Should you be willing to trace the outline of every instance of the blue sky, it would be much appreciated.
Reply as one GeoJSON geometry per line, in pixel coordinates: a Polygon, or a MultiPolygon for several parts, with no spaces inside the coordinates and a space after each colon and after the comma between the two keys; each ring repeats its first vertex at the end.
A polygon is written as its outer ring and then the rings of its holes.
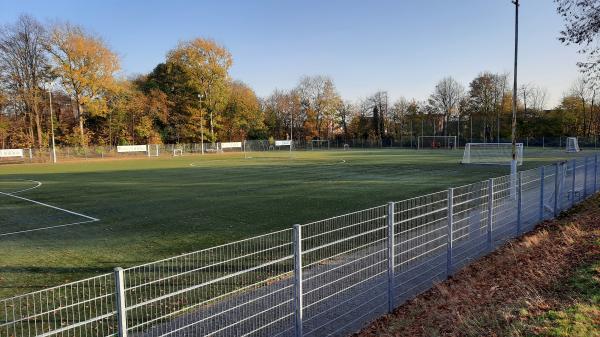
{"type": "MultiPolygon", "coordinates": [[[[31,14],[43,22],[66,21],[81,25],[104,38],[122,60],[123,75],[148,72],[164,59],[166,52],[180,41],[197,37],[211,37],[231,50],[234,60],[231,76],[250,84],[260,96],[266,96],[276,88],[287,89],[295,86],[302,75],[324,74],[333,78],[339,91],[345,99],[359,99],[379,90],[387,90],[392,98],[403,97],[425,99],[440,78],[451,75],[466,85],[480,71],[512,72],[514,7],[509,0],[398,0],[394,1],[314,0],[195,1],[117,0],[76,1],[56,0],[0,0],[0,23],[11,23],[22,13],[31,14]]],[[[579,58],[575,50],[561,45],[557,39],[562,23],[551,0],[522,0],[521,10],[519,83],[535,83],[548,89],[550,105],[555,105],[579,74],[575,64],[579,58]]]]}

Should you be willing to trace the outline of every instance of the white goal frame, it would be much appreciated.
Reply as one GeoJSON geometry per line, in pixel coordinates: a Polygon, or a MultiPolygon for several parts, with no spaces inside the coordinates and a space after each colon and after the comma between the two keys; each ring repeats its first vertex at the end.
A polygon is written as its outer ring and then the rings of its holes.
{"type": "Polygon", "coordinates": [[[159,144],[148,144],[147,147],[147,151],[148,157],[159,157],[159,152],[160,152],[159,148],[160,148],[159,144]]]}
{"type": "MultiPolygon", "coordinates": [[[[511,165],[512,157],[512,143],[466,143],[464,150],[462,164],[501,165],[511,165]]],[[[523,165],[523,143],[516,143],[517,157],[517,165],[523,165]]]]}
{"type": "Polygon", "coordinates": [[[456,149],[457,147],[457,137],[455,136],[418,136],[417,143],[417,149],[425,149],[425,147],[423,147],[423,140],[426,139],[431,139],[433,143],[434,142],[439,139],[442,144],[443,145],[437,148],[442,149],[456,149]]]}
{"type": "Polygon", "coordinates": [[[574,153],[579,152],[581,151],[579,146],[577,137],[567,137],[566,142],[566,152],[569,153],[574,153]]]}
{"type": "Polygon", "coordinates": [[[320,149],[325,149],[325,147],[321,146],[323,145],[315,147],[315,144],[326,144],[326,149],[330,149],[330,141],[328,140],[311,140],[311,150],[320,149]]]}
{"type": "Polygon", "coordinates": [[[175,148],[174,150],[173,148],[173,157],[181,156],[185,155],[183,153],[183,149],[179,148],[175,148]]]}

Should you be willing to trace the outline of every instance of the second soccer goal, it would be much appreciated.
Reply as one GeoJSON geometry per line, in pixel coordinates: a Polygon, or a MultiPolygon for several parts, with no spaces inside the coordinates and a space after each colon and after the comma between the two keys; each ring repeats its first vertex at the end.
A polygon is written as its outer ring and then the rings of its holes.
{"type": "MultiPolygon", "coordinates": [[[[501,165],[510,165],[512,158],[512,143],[467,143],[464,150],[463,159],[461,163],[466,164],[478,164],[501,165]]],[[[516,155],[517,165],[522,165],[523,161],[523,143],[516,143],[516,155]]]]}

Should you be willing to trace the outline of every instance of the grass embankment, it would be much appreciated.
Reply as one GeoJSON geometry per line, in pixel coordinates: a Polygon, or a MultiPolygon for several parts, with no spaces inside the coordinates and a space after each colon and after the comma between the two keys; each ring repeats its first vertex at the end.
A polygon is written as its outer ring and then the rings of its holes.
{"type": "Polygon", "coordinates": [[[467,267],[448,280],[400,307],[392,314],[380,319],[357,335],[361,337],[372,336],[512,336],[595,337],[600,335],[600,195],[579,205],[556,220],[544,223],[533,232],[507,244],[496,252],[467,267]]]}

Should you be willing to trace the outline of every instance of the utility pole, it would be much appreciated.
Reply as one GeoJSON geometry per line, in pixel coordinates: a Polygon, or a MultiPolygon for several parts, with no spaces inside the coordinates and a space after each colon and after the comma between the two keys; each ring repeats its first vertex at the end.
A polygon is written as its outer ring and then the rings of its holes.
{"type": "Polygon", "coordinates": [[[517,108],[517,71],[518,49],[518,26],[519,0],[513,0],[512,2],[515,6],[515,37],[514,60],[514,69],[512,107],[512,128],[511,132],[512,148],[511,175],[511,181],[514,177],[516,180],[517,164],[516,141],[516,128],[517,122],[516,118],[517,108]]]}
{"type": "Polygon", "coordinates": [[[53,163],[57,163],[56,151],[55,144],[55,140],[54,129],[53,118],[52,97],[52,89],[51,87],[48,91],[49,95],[49,107],[51,123],[51,134],[52,150],[53,154],[52,157],[53,163]]]}

